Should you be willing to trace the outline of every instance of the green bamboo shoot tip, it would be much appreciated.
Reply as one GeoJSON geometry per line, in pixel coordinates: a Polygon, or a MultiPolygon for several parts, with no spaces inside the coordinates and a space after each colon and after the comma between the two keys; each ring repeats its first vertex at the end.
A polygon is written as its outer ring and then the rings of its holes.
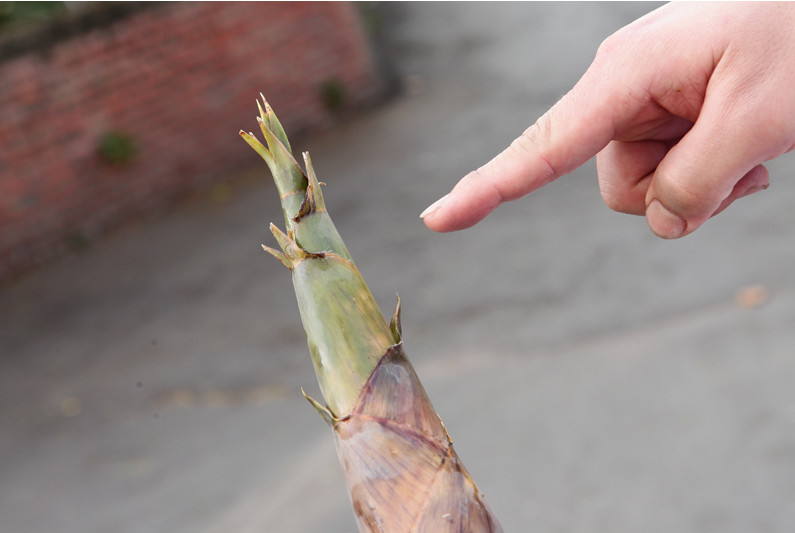
{"type": "Polygon", "coordinates": [[[242,138],[265,160],[269,167],[273,165],[273,159],[270,153],[260,141],[250,132],[244,132],[242,129],[239,133],[242,138]]]}
{"type": "Polygon", "coordinates": [[[292,150],[288,138],[280,122],[267,101],[261,92],[260,96],[265,107],[264,112],[258,101],[257,103],[262,119],[274,133],[275,135],[290,153],[292,150]]]}

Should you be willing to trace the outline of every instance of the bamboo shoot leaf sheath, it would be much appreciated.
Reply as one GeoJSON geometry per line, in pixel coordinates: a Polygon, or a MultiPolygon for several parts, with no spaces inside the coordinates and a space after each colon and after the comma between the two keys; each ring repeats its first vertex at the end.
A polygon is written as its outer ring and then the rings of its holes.
{"type": "Polygon", "coordinates": [[[251,133],[240,132],[241,136],[268,164],[280,195],[286,232],[270,226],[281,250],[264,248],[291,270],[299,311],[325,405],[308,398],[332,429],[360,533],[485,533],[502,531],[491,509],[461,463],[444,428],[403,349],[399,302],[391,323],[387,323],[326,210],[321,188],[308,154],[304,154],[306,174],[294,158],[283,127],[263,97],[258,120],[266,142],[265,146],[251,133]]]}

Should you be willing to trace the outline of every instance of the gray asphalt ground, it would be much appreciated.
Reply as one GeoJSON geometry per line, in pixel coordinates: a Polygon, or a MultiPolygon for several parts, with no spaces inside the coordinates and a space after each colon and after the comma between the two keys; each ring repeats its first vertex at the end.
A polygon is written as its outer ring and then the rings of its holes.
{"type": "MultiPolygon", "coordinates": [[[[323,134],[302,140],[326,186],[327,205],[385,313],[392,313],[395,290],[401,294],[406,348],[470,471],[509,532],[795,532],[795,161],[790,155],[770,164],[771,189],[742,201],[683,241],[667,242],[652,236],[643,219],[614,213],[601,203],[593,164],[496,213],[473,230],[439,236],[425,229],[416,216],[469,170],[481,165],[523,130],[579,78],[603,37],[655,6],[648,4],[408,4],[385,5],[382,26],[404,86],[404,94],[323,134]]],[[[287,271],[258,247],[271,242],[266,223],[282,220],[265,167],[249,152],[253,171],[165,213],[130,225],[83,253],[72,255],[3,287],[0,297],[0,525],[1,533],[220,532],[353,533],[355,527],[329,431],[301,396],[300,387],[318,394],[287,271]]]]}

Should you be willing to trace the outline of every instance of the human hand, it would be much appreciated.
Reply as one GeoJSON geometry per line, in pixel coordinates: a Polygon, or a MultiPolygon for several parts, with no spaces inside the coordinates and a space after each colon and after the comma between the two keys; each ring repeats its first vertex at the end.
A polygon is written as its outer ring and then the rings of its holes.
{"type": "Polygon", "coordinates": [[[448,195],[436,202],[421,215],[429,229],[442,232],[464,229],[477,223],[505,201],[515,200],[570,172],[596,155],[601,194],[606,204],[616,211],[646,216],[650,229],[661,238],[677,238],[691,233],[737,199],[768,187],[769,175],[763,163],[795,148],[795,3],[670,3],[618,31],[602,43],[591,66],[572,90],[492,161],[465,176],[448,195]]]}

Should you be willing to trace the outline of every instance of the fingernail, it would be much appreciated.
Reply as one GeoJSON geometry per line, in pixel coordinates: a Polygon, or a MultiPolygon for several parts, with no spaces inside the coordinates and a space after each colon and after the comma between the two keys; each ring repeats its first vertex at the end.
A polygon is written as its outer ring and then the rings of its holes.
{"type": "Polygon", "coordinates": [[[751,195],[766,189],[769,187],[769,183],[764,185],[755,185],[748,188],[739,198],[743,198],[751,195]]]}
{"type": "Polygon", "coordinates": [[[655,199],[649,205],[646,210],[646,218],[650,228],[657,236],[666,239],[675,239],[681,237],[684,233],[687,225],[686,221],[671,212],[655,199]]]}
{"type": "Polygon", "coordinates": [[[449,193],[436,201],[428,207],[420,214],[420,219],[424,218],[428,215],[440,208],[444,201],[449,197],[449,193]]]}

